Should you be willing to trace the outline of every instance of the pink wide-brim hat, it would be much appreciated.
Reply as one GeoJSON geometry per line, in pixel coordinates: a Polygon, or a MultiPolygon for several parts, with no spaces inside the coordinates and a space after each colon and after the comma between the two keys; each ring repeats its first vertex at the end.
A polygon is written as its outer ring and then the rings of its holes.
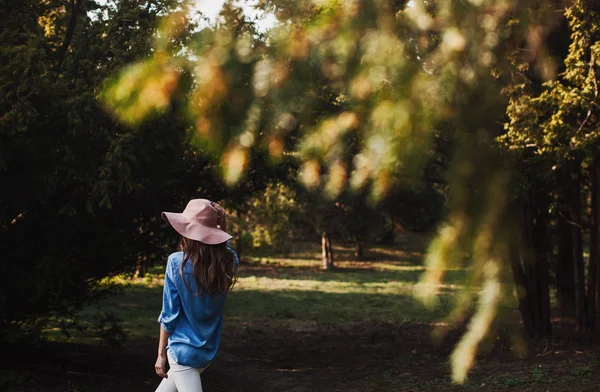
{"type": "Polygon", "coordinates": [[[193,199],[188,202],[186,207],[182,213],[166,212],[162,212],[161,216],[166,221],[180,234],[187,238],[211,245],[220,244],[231,239],[233,237],[225,232],[226,219],[223,211],[221,207],[207,199],[193,199]]]}

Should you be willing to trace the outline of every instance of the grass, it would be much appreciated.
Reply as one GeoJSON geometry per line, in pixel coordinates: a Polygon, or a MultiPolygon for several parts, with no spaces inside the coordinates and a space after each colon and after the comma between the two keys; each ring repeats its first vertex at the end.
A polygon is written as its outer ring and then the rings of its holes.
{"type": "Polygon", "coordinates": [[[466,273],[463,269],[446,271],[446,282],[438,287],[441,293],[437,306],[432,309],[426,308],[413,298],[413,291],[425,269],[421,264],[423,239],[418,237],[409,245],[405,243],[391,247],[372,247],[366,257],[374,261],[354,261],[350,249],[340,246],[335,247],[336,263],[337,268],[331,271],[320,270],[320,250],[316,244],[298,244],[287,257],[249,257],[250,265],[241,269],[239,281],[228,300],[227,318],[235,320],[259,320],[337,323],[369,320],[399,322],[430,322],[441,319],[450,310],[457,290],[461,289],[466,273]]]}
{"type": "MultiPolygon", "coordinates": [[[[596,352],[577,344],[570,350],[559,340],[542,349],[542,355],[516,359],[501,342],[479,358],[465,385],[453,385],[449,377],[448,356],[456,341],[454,336],[440,346],[430,343],[430,325],[442,320],[452,308],[458,292],[462,290],[468,271],[457,269],[445,271],[445,282],[438,287],[440,294],[436,306],[426,308],[412,296],[423,271],[421,251],[426,245],[425,238],[406,235],[396,246],[379,246],[369,249],[365,262],[355,260],[349,247],[335,246],[337,269],[325,271],[320,268],[319,244],[295,244],[287,255],[278,255],[267,252],[245,255],[239,273],[239,281],[230,294],[227,303],[220,360],[212,366],[207,380],[228,389],[205,389],[209,391],[238,390],[267,390],[264,385],[279,385],[274,390],[291,390],[299,386],[309,388],[297,390],[402,391],[501,391],[508,390],[545,391],[596,390],[595,380],[600,376],[600,363],[596,352]],[[237,390],[231,382],[244,386],[237,390]]],[[[137,385],[128,389],[134,391],[150,389],[157,382],[152,373],[143,373],[147,367],[151,371],[158,333],[157,319],[161,304],[164,265],[152,268],[144,279],[115,278],[105,282],[121,288],[118,294],[84,310],[80,324],[95,333],[91,335],[75,328],[69,328],[70,337],[65,337],[56,324],[46,332],[53,341],[81,343],[105,343],[115,325],[126,334],[128,341],[123,348],[103,348],[110,359],[130,352],[129,362],[136,358],[143,362],[138,371],[117,369],[115,373],[100,369],[91,383],[90,369],[82,371],[81,379],[76,379],[77,371],[72,373],[73,385],[66,385],[61,375],[61,390],[102,391],[115,390],[114,385],[135,378],[148,381],[148,385],[137,385]]],[[[25,385],[36,371],[5,369],[0,372],[7,385],[25,385]]]]}
{"type": "Polygon", "coordinates": [[[525,382],[520,378],[509,375],[505,375],[500,378],[500,383],[505,387],[516,387],[521,385],[525,382]]]}
{"type": "Polygon", "coordinates": [[[111,327],[110,316],[123,332],[127,339],[135,339],[157,335],[158,327],[156,322],[160,309],[162,298],[162,290],[164,267],[153,267],[145,278],[132,278],[118,277],[110,280],[105,283],[117,286],[117,294],[84,309],[80,314],[77,325],[66,329],[68,336],[64,334],[57,321],[45,331],[46,336],[53,341],[77,343],[107,343],[98,332],[111,327]],[[108,314],[109,320],[105,319],[108,314]]]}
{"type": "MultiPolygon", "coordinates": [[[[456,292],[461,288],[466,272],[462,270],[451,270],[446,272],[446,282],[438,287],[441,293],[437,306],[433,308],[426,308],[412,297],[413,290],[424,270],[416,250],[406,249],[406,243],[399,247],[376,247],[369,250],[367,257],[376,257],[377,261],[352,261],[351,248],[335,247],[338,258],[337,268],[331,271],[320,270],[319,245],[297,244],[292,254],[285,257],[268,257],[250,256],[240,268],[238,281],[228,298],[225,323],[236,325],[240,323],[304,324],[309,323],[341,323],[363,321],[377,321],[429,323],[443,318],[451,309],[456,292]]],[[[121,320],[120,326],[129,339],[157,336],[156,320],[160,311],[164,266],[158,266],[151,269],[145,278],[116,278],[107,283],[114,284],[122,289],[119,294],[83,311],[80,325],[89,329],[102,330],[110,327],[110,320],[102,323],[104,314],[121,320]]],[[[90,336],[74,328],[68,329],[69,337],[63,335],[57,324],[45,331],[52,340],[82,343],[102,341],[101,337],[90,336]]]]}
{"type": "Polygon", "coordinates": [[[587,366],[582,366],[574,368],[571,372],[571,375],[577,377],[582,377],[587,376],[591,374],[593,370],[590,366],[586,365],[587,366]]]}
{"type": "Polygon", "coordinates": [[[440,318],[449,311],[455,291],[460,285],[450,285],[444,288],[438,307],[430,311],[412,297],[412,293],[422,271],[412,269],[391,271],[379,270],[358,270],[342,269],[331,272],[308,269],[300,272],[292,270],[288,272],[289,266],[280,265],[265,277],[265,271],[260,269],[252,269],[242,272],[238,283],[228,299],[227,316],[234,320],[249,320],[258,319],[308,321],[337,323],[368,320],[400,322],[404,321],[429,322],[440,318]]]}

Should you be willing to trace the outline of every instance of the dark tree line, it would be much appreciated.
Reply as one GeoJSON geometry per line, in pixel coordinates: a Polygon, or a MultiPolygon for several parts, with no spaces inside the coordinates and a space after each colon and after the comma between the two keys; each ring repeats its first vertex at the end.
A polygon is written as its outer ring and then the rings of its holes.
{"type": "MultiPolygon", "coordinates": [[[[160,219],[161,210],[179,210],[192,197],[240,200],[259,189],[271,178],[286,172],[251,170],[235,189],[228,190],[218,174],[219,170],[210,152],[195,147],[189,132],[189,122],[177,112],[178,101],[171,102],[161,116],[143,121],[132,128],[120,125],[98,99],[107,80],[128,63],[149,58],[154,52],[153,45],[160,20],[181,5],[179,1],[129,0],[98,2],[93,0],[55,1],[2,1],[0,88],[0,248],[2,255],[0,285],[0,341],[10,341],[41,330],[49,317],[71,317],[86,303],[107,293],[101,282],[105,277],[125,273],[143,273],[149,263],[159,261],[176,246],[176,239],[160,219]]],[[[171,40],[174,52],[184,47],[186,37],[171,40]]]]}
{"type": "Polygon", "coordinates": [[[555,15],[561,15],[547,35],[547,45],[558,67],[558,78],[543,84],[528,64],[521,63],[506,90],[509,96],[507,132],[501,139],[501,145],[509,151],[519,170],[516,215],[519,220],[523,249],[512,256],[512,263],[516,284],[522,288],[521,307],[525,326],[531,335],[542,336],[551,333],[550,285],[555,287],[559,317],[574,319],[577,331],[596,330],[598,326],[598,261],[599,255],[598,186],[598,130],[597,47],[600,37],[597,26],[599,9],[594,2],[574,1],[565,10],[556,5],[555,15]],[[587,248],[588,258],[583,256],[587,248]]]}

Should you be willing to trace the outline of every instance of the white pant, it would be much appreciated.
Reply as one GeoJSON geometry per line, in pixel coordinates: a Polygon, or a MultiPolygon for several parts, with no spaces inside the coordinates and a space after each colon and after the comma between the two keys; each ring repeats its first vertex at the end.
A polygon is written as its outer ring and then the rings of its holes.
{"type": "Polygon", "coordinates": [[[163,380],[155,392],[202,392],[201,374],[206,368],[194,368],[187,366],[183,366],[176,363],[171,356],[169,351],[167,351],[167,355],[170,368],[167,373],[168,377],[163,380]]]}

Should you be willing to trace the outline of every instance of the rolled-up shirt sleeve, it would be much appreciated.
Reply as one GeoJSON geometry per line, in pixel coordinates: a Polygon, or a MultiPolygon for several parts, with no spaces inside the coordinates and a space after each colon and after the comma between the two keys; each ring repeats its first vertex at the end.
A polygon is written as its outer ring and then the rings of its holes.
{"type": "Polygon", "coordinates": [[[232,248],[230,243],[228,240],[226,243],[226,248],[231,252],[233,256],[234,268],[234,272],[238,273],[237,272],[239,267],[239,259],[237,254],[233,248],[232,248]]]}
{"type": "Polygon", "coordinates": [[[158,318],[158,321],[166,332],[172,333],[175,327],[181,308],[181,300],[174,281],[174,277],[172,269],[172,263],[169,259],[165,274],[163,294],[162,310],[158,318]]]}

